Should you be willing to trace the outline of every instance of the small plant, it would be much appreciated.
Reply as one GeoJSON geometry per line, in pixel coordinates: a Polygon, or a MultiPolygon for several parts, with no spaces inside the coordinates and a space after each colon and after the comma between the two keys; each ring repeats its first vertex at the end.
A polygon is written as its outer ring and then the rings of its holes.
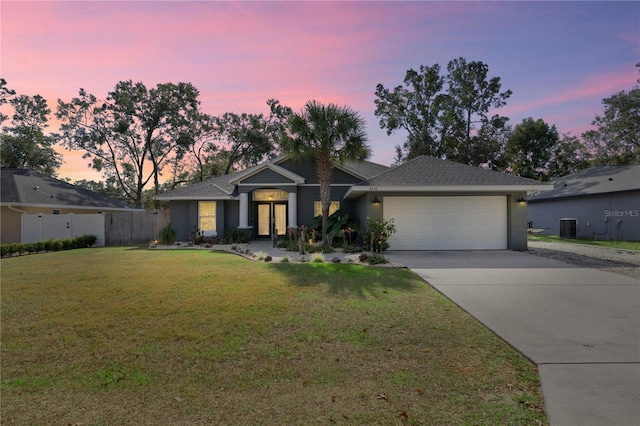
{"type": "Polygon", "coordinates": [[[343,251],[345,253],[359,253],[363,251],[363,248],[359,246],[351,245],[349,245],[345,247],[343,251]]]}
{"type": "Polygon", "coordinates": [[[266,253],[262,251],[258,251],[253,254],[253,257],[257,258],[259,260],[264,260],[267,255],[266,253]]]}
{"type": "Polygon", "coordinates": [[[315,252],[311,254],[311,256],[310,261],[313,263],[323,263],[326,261],[322,252],[315,252]]]}
{"type": "Polygon", "coordinates": [[[176,232],[171,223],[170,222],[160,231],[159,236],[159,240],[161,244],[166,245],[171,245],[175,242],[176,238],[176,232]]]}
{"type": "Polygon", "coordinates": [[[384,220],[375,220],[375,221],[368,217],[368,233],[370,250],[375,253],[381,253],[385,251],[389,248],[388,240],[396,230],[394,222],[394,219],[384,220]]]}
{"type": "Polygon", "coordinates": [[[236,251],[237,251],[237,246],[236,244],[232,244],[230,247],[231,250],[236,251]]]}
{"type": "Polygon", "coordinates": [[[377,253],[372,253],[366,258],[366,262],[371,265],[386,264],[390,262],[382,255],[377,253]]]}
{"type": "Polygon", "coordinates": [[[195,226],[194,225],[194,230],[190,232],[190,240],[193,244],[198,245],[202,244],[204,240],[203,234],[202,233],[200,229],[195,226]]]}
{"type": "Polygon", "coordinates": [[[288,256],[283,256],[280,261],[280,263],[290,263],[290,260],[288,256]]]}

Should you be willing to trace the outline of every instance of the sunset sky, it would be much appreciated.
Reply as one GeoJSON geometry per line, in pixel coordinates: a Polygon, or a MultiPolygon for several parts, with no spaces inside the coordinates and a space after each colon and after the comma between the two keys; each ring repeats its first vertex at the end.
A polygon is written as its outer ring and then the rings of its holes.
{"type": "MultiPolygon", "coordinates": [[[[274,98],[298,111],[308,99],[351,106],[365,118],[374,161],[388,165],[393,161],[394,147],[405,139],[402,133],[386,136],[374,114],[375,87],[379,82],[390,88],[401,84],[407,69],[439,63],[444,69],[449,61],[458,57],[486,62],[490,77],[501,76],[502,88],[514,91],[506,106],[497,112],[510,118],[513,126],[529,116],[556,125],[559,131],[579,136],[603,110],[601,100],[619,91],[632,89],[640,75],[634,65],[640,61],[640,2],[280,2],[198,2],[156,1],[130,2],[18,2],[1,0],[1,75],[18,94],[43,95],[54,111],[58,98],[68,101],[82,88],[102,99],[121,80],[141,81],[148,87],[167,82],[191,82],[199,89],[203,111],[215,115],[227,112],[267,113],[266,99],[274,98]]],[[[65,152],[60,177],[69,179],[100,178],[88,169],[79,152],[65,152]]],[[[57,124],[52,121],[51,130],[56,132],[57,124]]]]}

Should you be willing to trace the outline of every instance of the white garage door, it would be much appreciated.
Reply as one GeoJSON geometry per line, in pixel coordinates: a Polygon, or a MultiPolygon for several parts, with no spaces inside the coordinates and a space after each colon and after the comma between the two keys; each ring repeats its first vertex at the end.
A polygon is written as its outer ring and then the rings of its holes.
{"type": "Polygon", "coordinates": [[[507,205],[506,196],[486,196],[414,197],[387,197],[383,201],[383,218],[388,219],[394,218],[397,231],[390,240],[390,250],[462,250],[485,249],[507,249],[507,205]]]}

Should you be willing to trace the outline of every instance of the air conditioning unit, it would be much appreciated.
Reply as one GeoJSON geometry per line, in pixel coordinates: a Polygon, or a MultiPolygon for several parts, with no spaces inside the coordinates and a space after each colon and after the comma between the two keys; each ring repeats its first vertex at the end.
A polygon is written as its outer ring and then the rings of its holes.
{"type": "Polygon", "coordinates": [[[577,238],[577,219],[573,218],[564,218],[559,220],[559,236],[562,238],[577,238]]]}

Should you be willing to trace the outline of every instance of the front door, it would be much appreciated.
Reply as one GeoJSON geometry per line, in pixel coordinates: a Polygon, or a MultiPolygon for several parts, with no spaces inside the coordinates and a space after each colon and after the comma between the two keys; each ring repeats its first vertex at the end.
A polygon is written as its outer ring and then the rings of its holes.
{"type": "Polygon", "coordinates": [[[277,231],[277,235],[284,235],[286,232],[286,203],[259,203],[258,206],[258,237],[271,237],[273,232],[277,231]]]}

